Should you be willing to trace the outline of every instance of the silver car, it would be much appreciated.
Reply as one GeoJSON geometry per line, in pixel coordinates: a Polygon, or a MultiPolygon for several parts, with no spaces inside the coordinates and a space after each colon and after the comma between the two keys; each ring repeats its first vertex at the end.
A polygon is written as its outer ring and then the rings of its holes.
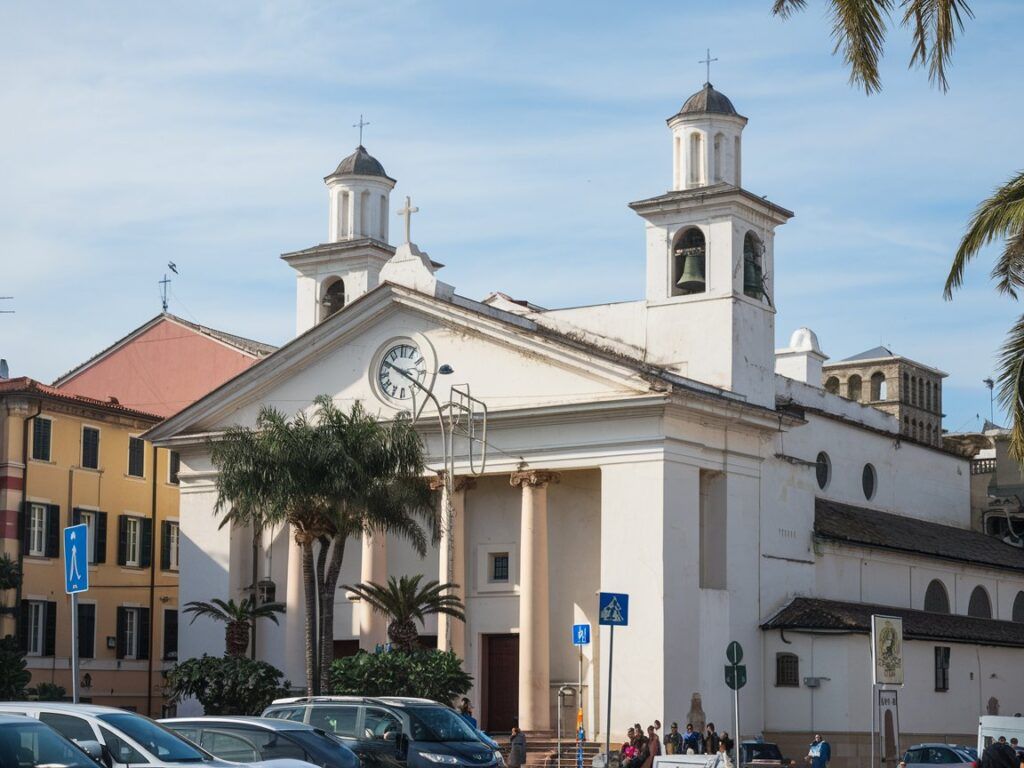
{"type": "MultiPolygon", "coordinates": [[[[47,726],[34,720],[21,716],[8,716],[0,715],[0,766],[19,766],[19,768],[43,768],[47,766],[61,766],[61,768],[103,768],[81,748],[47,726]]],[[[99,745],[93,742],[87,746],[99,749],[99,745]]]]}
{"type": "Polygon", "coordinates": [[[933,767],[937,765],[973,764],[978,759],[970,748],[960,745],[941,743],[922,743],[909,748],[904,755],[903,759],[906,764],[906,768],[918,768],[933,767]]]}

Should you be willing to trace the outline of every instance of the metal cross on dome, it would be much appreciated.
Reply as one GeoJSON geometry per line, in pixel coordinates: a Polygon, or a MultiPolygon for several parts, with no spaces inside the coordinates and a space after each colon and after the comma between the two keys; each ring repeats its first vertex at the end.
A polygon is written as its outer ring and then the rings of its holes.
{"type": "Polygon", "coordinates": [[[396,215],[404,217],[405,221],[405,243],[411,243],[411,215],[414,213],[419,212],[419,208],[411,206],[411,198],[406,195],[404,207],[398,211],[396,215]]]}
{"type": "Polygon", "coordinates": [[[697,62],[706,64],[706,83],[710,83],[710,67],[711,63],[718,61],[718,58],[712,58],[710,55],[710,49],[706,49],[706,58],[697,62]]]}
{"type": "Polygon", "coordinates": [[[371,123],[364,121],[362,113],[359,117],[359,122],[351,126],[359,129],[359,146],[363,146],[363,128],[371,123]]]}

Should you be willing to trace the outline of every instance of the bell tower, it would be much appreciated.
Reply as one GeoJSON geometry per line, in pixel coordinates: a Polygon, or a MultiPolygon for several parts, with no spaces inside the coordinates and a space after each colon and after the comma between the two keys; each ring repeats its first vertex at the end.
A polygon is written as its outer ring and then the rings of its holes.
{"type": "Polygon", "coordinates": [[[672,136],[672,189],[665,194],[629,204],[646,222],[647,257],[646,286],[648,357],[654,362],[672,367],[684,375],[734,392],[760,405],[774,407],[774,230],[794,214],[742,188],[742,131],[748,122],[725,95],[708,84],[688,98],[678,113],[667,120],[672,136]]]}
{"type": "Polygon", "coordinates": [[[301,334],[378,285],[380,271],[394,253],[394,248],[388,244],[389,196],[397,181],[387,175],[381,163],[360,144],[353,153],[342,160],[334,171],[324,179],[328,192],[328,237],[326,243],[281,256],[297,273],[296,333],[301,334]]]}

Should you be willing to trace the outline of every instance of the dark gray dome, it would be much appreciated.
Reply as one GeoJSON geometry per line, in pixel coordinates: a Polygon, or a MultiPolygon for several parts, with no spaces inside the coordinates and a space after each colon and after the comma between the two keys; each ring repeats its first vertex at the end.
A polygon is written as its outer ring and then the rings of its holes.
{"type": "Polygon", "coordinates": [[[699,114],[710,113],[739,116],[729,98],[714,89],[710,83],[705,83],[703,88],[689,97],[682,106],[679,114],[699,114]]]}
{"type": "Polygon", "coordinates": [[[377,176],[389,179],[381,163],[367,152],[361,144],[353,153],[340,162],[332,176],[343,175],[377,176]]]}

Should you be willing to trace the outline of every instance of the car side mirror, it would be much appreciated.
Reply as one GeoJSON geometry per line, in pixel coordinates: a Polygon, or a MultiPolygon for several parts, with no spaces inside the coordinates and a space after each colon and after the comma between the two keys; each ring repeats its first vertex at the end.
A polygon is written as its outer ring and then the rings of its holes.
{"type": "Polygon", "coordinates": [[[108,764],[108,756],[105,752],[104,747],[97,740],[75,740],[76,745],[91,758],[96,761],[104,764],[108,764]]]}

